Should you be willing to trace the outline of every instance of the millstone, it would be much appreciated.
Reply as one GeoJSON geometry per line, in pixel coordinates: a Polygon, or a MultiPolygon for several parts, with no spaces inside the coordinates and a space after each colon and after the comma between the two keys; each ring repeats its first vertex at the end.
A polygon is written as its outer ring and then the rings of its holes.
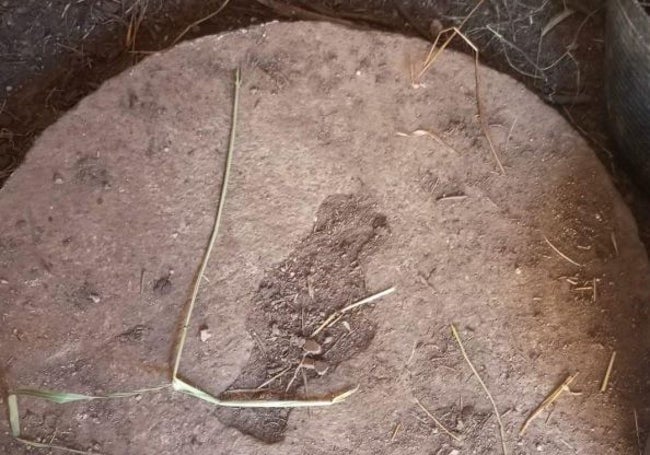
{"type": "MultiPolygon", "coordinates": [[[[512,453],[566,453],[570,446],[584,453],[632,453],[636,444],[631,400],[637,384],[637,363],[645,347],[641,318],[648,295],[648,264],[632,217],[591,149],[563,118],[512,79],[487,68],[480,67],[483,118],[505,172],[501,172],[478,121],[473,57],[446,50],[415,88],[409,72],[425,57],[429,45],[418,39],[316,23],[271,23],[246,30],[202,38],[152,56],[102,86],[40,135],[25,161],[0,192],[1,368],[8,388],[28,387],[96,394],[150,387],[170,381],[170,363],[193,282],[212,227],[221,184],[231,123],[234,68],[241,68],[243,79],[232,174],[221,230],[198,297],[180,369],[182,378],[213,394],[257,387],[274,376],[262,398],[287,391],[290,396],[323,396],[358,384],[360,389],[345,402],[316,410],[225,410],[168,390],[135,398],[63,405],[21,398],[23,435],[46,440],[59,429],[53,443],[114,454],[243,453],[500,453],[500,443],[492,406],[461,354],[449,326],[457,326],[469,356],[493,396],[505,425],[506,443],[512,453]],[[547,410],[519,437],[522,422],[568,375],[580,371],[572,386],[583,395],[561,394],[547,423],[547,410]],[[331,313],[393,285],[396,292],[348,312],[313,339],[322,350],[302,350],[312,333],[331,313]],[[612,351],[618,351],[607,392],[598,391],[612,351]],[[416,397],[459,441],[446,434],[413,402],[416,397]],[[293,374],[305,356],[314,368],[293,374]]],[[[2,430],[5,454],[27,450],[2,430]]]]}

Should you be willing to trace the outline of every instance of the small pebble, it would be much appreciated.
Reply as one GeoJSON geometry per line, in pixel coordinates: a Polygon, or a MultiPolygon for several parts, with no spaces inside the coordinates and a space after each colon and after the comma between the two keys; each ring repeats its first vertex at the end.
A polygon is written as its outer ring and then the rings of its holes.
{"type": "Polygon", "coordinates": [[[315,365],[316,361],[314,359],[307,357],[303,359],[301,368],[302,367],[303,368],[312,370],[315,369],[315,365]]]}
{"type": "Polygon", "coordinates": [[[212,335],[209,330],[208,328],[202,328],[199,333],[199,337],[201,342],[205,342],[212,337],[212,335]]]}
{"type": "Polygon", "coordinates": [[[310,354],[314,354],[316,355],[321,353],[322,349],[321,345],[312,339],[306,339],[302,347],[302,349],[306,352],[310,354]]]}
{"type": "Polygon", "coordinates": [[[88,297],[93,303],[97,304],[101,302],[101,298],[98,294],[94,293],[90,293],[88,296],[88,297]]]}
{"type": "Polygon", "coordinates": [[[53,177],[53,180],[54,184],[59,185],[60,185],[64,183],[64,181],[61,175],[57,173],[55,173],[53,177]]]}

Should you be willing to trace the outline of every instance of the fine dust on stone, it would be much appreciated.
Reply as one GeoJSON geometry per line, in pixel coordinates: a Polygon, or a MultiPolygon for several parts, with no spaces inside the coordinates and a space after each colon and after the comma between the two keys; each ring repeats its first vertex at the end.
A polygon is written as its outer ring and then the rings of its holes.
{"type": "MultiPolygon", "coordinates": [[[[342,322],[324,330],[315,340],[305,339],[328,315],[367,294],[363,263],[381,244],[388,229],[386,216],[379,212],[370,197],[358,195],[338,194],[327,197],[319,207],[312,232],[299,243],[288,258],[267,272],[254,298],[253,311],[248,317],[248,330],[256,335],[264,346],[256,346],[249,362],[233,385],[232,389],[255,388],[280,369],[292,364],[291,374],[285,374],[271,385],[272,390],[286,391],[290,394],[294,394],[303,381],[291,382],[291,377],[304,355],[310,355],[308,363],[314,368],[304,368],[310,379],[326,373],[339,363],[356,355],[366,349],[374,337],[376,326],[363,312],[349,315],[342,322]]],[[[222,422],[266,442],[276,442],[282,440],[290,411],[286,409],[240,410],[220,409],[215,412],[222,422]]]]}

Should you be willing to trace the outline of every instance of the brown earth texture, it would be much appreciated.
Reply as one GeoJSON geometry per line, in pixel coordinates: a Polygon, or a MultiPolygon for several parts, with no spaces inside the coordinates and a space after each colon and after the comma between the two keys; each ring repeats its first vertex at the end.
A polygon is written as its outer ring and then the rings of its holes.
{"type": "MultiPolygon", "coordinates": [[[[169,384],[175,349],[195,277],[210,234],[221,187],[232,119],[233,70],[240,67],[243,78],[231,178],[220,233],[202,282],[180,368],[181,378],[225,400],[327,397],[358,385],[357,392],[333,406],[304,409],[243,409],[218,407],[167,388],[130,397],[56,404],[30,397],[18,398],[23,437],[92,454],[442,454],[539,453],[630,454],[638,451],[646,382],[648,263],[632,217],[591,148],[561,116],[508,76],[480,66],[480,92],[476,92],[473,58],[447,50],[416,85],[410,75],[428,52],[427,42],[382,32],[355,31],[327,23],[268,24],[188,42],[150,57],[100,87],[41,135],[21,166],[0,191],[0,387],[8,392],[25,387],[97,395],[169,384]],[[341,315],[314,337],[313,333],[332,313],[391,286],[395,292],[341,315]],[[572,383],[519,434],[526,419],[569,376],[577,374],[572,383]],[[616,356],[605,392],[600,389],[613,352],[616,356]],[[450,328],[457,327],[467,358],[450,328]],[[481,99],[482,117],[477,116],[477,94],[481,99]]],[[[5,453],[49,453],[53,448],[32,448],[12,438],[6,418],[0,421],[0,449],[5,453]]]]}

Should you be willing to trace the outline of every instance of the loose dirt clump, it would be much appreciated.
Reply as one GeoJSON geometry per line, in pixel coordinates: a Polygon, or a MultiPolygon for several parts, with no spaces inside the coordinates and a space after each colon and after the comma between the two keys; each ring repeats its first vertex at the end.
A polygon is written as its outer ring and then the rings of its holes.
{"type": "MultiPolygon", "coordinates": [[[[272,383],[272,388],[292,394],[301,386],[328,372],[333,372],[337,364],[352,357],[366,349],[374,336],[376,327],[372,320],[360,314],[347,316],[338,324],[323,331],[314,338],[310,336],[329,315],[368,294],[364,269],[366,259],[380,244],[388,229],[386,216],[376,211],[376,206],[368,198],[354,195],[333,195],[324,200],[317,212],[312,232],[299,243],[289,257],[266,273],[252,302],[253,313],[248,316],[247,328],[257,342],[247,365],[232,385],[231,389],[253,389],[288,367],[288,371],[272,383]],[[303,365],[306,359],[320,361],[308,368],[303,365]],[[324,361],[321,373],[316,369],[324,361]],[[307,343],[313,344],[313,349],[307,349],[307,343]]],[[[276,442],[282,439],[290,410],[234,410],[223,409],[216,413],[223,422],[267,442],[276,442]]]]}

